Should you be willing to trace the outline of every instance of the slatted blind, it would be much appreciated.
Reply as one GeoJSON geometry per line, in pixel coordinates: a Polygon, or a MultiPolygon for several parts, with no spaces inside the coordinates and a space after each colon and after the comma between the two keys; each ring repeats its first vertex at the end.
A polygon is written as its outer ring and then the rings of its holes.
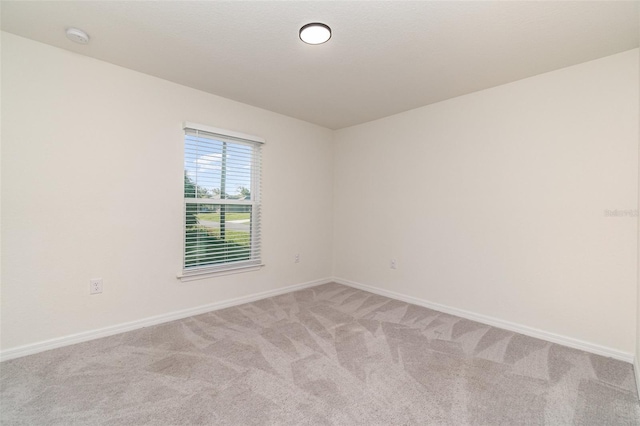
{"type": "Polygon", "coordinates": [[[185,210],[184,233],[184,274],[241,268],[260,264],[260,223],[261,153],[262,139],[234,132],[189,123],[185,123],[184,156],[184,206],[185,210]]]}

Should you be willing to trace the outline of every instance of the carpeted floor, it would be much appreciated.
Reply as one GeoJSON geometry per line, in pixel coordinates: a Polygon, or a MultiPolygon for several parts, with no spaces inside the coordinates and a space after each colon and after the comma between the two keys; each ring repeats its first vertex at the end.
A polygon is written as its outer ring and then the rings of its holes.
{"type": "Polygon", "coordinates": [[[640,412],[631,365],[492,327],[336,284],[327,284],[297,292],[10,361],[0,364],[0,419],[3,425],[88,424],[166,425],[201,424],[232,425],[270,424],[312,425],[539,425],[640,425],[640,412]]]}

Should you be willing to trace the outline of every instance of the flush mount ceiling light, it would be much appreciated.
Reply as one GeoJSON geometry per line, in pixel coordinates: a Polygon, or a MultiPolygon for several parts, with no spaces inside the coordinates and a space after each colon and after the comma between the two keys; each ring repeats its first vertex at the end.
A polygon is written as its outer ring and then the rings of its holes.
{"type": "Polygon", "coordinates": [[[67,38],[74,42],[81,44],[86,44],[89,42],[89,38],[88,34],[81,30],[76,28],[69,28],[66,30],[66,34],[67,38]]]}
{"type": "Polygon", "coordinates": [[[331,31],[330,27],[324,24],[320,23],[310,23],[305,25],[300,29],[299,34],[300,39],[305,43],[315,45],[324,43],[328,41],[331,37],[331,31]]]}

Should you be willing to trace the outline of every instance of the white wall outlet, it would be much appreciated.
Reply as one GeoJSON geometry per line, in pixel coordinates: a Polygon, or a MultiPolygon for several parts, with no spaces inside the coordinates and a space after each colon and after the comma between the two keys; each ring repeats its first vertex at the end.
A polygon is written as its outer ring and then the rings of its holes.
{"type": "Polygon", "coordinates": [[[300,256],[299,254],[295,254],[294,259],[294,263],[300,263],[300,256]]]}
{"type": "Polygon", "coordinates": [[[96,279],[91,279],[90,282],[90,294],[99,294],[103,292],[103,281],[100,277],[96,279]]]}
{"type": "Polygon", "coordinates": [[[390,262],[390,268],[393,269],[397,269],[397,263],[395,259],[391,259],[390,262]]]}

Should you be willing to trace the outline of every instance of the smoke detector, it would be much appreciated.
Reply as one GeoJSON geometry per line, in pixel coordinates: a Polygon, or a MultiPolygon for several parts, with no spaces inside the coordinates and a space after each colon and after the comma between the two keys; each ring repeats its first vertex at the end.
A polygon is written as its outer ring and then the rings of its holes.
{"type": "Polygon", "coordinates": [[[74,42],[81,44],[86,44],[89,42],[89,38],[88,34],[81,30],[76,28],[69,28],[66,30],[66,34],[67,38],[74,42]]]}

